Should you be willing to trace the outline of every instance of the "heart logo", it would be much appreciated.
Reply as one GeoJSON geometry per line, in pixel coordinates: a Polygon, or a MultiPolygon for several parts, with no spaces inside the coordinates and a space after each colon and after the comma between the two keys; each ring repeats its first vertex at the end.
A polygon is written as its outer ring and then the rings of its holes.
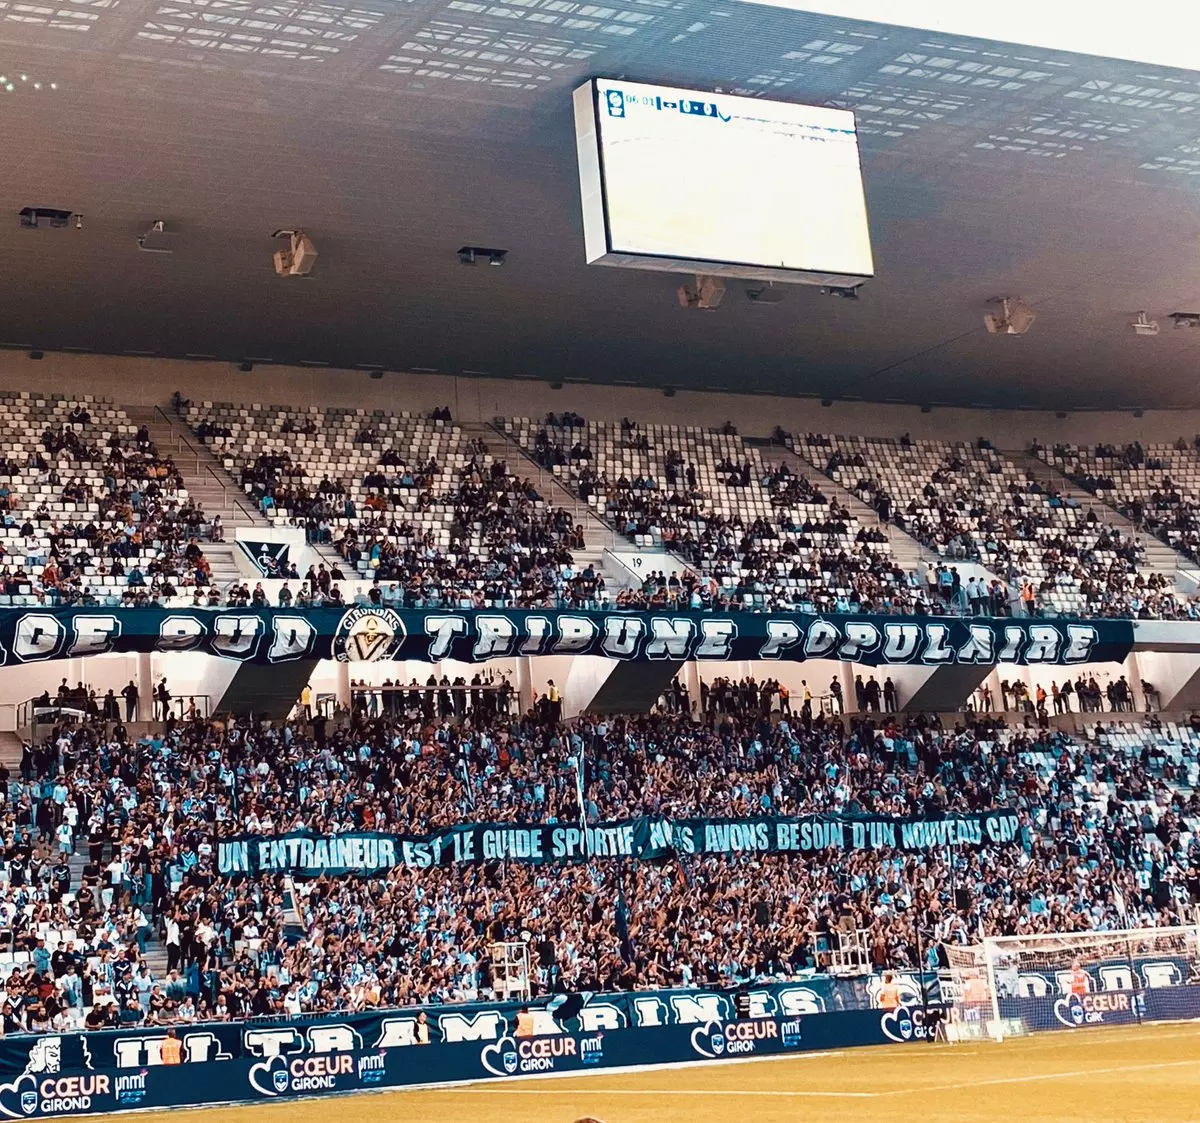
{"type": "Polygon", "coordinates": [[[885,1036],[896,1042],[908,1042],[914,1039],[915,1027],[912,1013],[907,1007],[901,1006],[885,1013],[882,1017],[880,1025],[885,1036]]]}
{"type": "Polygon", "coordinates": [[[0,1084],[0,1115],[9,1118],[25,1118],[36,1112],[39,1103],[36,1076],[24,1074],[11,1083],[0,1084]]]}
{"type": "Polygon", "coordinates": [[[255,1063],[249,1070],[249,1083],[254,1090],[265,1096],[274,1097],[288,1090],[288,1081],[287,1062],[284,1056],[277,1056],[255,1063]]]}
{"type": "Polygon", "coordinates": [[[720,1023],[714,1021],[694,1028],[691,1035],[691,1043],[695,1052],[704,1057],[715,1058],[722,1056],[725,1052],[726,1040],[720,1023]]]}
{"type": "Polygon", "coordinates": [[[1058,999],[1054,1004],[1053,1011],[1056,1019],[1062,1024],[1071,1028],[1082,1026],[1085,1022],[1085,1011],[1083,1003],[1079,996],[1073,994],[1068,997],[1058,999]]]}
{"type": "Polygon", "coordinates": [[[517,1071],[519,1060],[516,1044],[513,1038],[506,1035],[500,1038],[495,1042],[485,1046],[481,1051],[480,1058],[482,1065],[486,1070],[494,1075],[501,1076],[513,1075],[517,1071]]]}

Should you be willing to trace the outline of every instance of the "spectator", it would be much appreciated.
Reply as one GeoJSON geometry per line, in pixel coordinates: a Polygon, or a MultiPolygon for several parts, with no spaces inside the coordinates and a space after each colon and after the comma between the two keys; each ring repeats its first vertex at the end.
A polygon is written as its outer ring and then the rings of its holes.
{"type": "Polygon", "coordinates": [[[122,689],[122,695],[125,701],[126,709],[126,722],[133,722],[137,720],[138,712],[138,689],[134,681],[131,679],[127,686],[122,689]]]}
{"type": "Polygon", "coordinates": [[[159,720],[166,721],[170,715],[170,705],[171,697],[165,676],[163,676],[155,689],[155,702],[156,716],[159,720]]]}
{"type": "MultiPolygon", "coordinates": [[[[448,709],[475,706],[472,720],[427,718],[423,693],[406,689],[401,710],[371,718],[361,709],[317,744],[302,727],[227,729],[198,722],[171,727],[156,741],[121,741],[96,722],[55,729],[37,752],[36,775],[64,775],[67,807],[90,799],[88,866],[81,875],[96,891],[65,894],[28,871],[42,860],[29,828],[16,825],[24,791],[4,805],[7,883],[0,879],[0,909],[15,893],[31,893],[50,927],[77,932],[83,951],[71,954],[85,998],[61,1003],[68,1020],[81,1018],[89,990],[112,998],[124,1025],[192,1017],[222,1020],[275,1009],[263,973],[292,980],[280,996],[285,1012],[298,1013],[476,997],[486,985],[487,943],[523,928],[541,945],[535,985],[546,990],[699,981],[712,985],[791,976],[822,967],[816,936],[848,906],[887,970],[917,965],[917,928],[923,945],[1013,931],[1070,930],[1117,922],[1108,889],[1121,885],[1135,923],[1176,923],[1185,900],[1184,877],[1200,858],[1179,825],[1200,813],[1200,795],[1184,782],[1200,746],[1200,733],[1188,733],[1185,764],[1151,767],[1149,754],[1120,741],[1075,742],[1059,732],[984,722],[947,729],[917,714],[842,725],[810,710],[809,722],[771,721],[779,684],[714,679],[702,695],[712,715],[558,720],[488,716],[472,683],[455,687],[444,676],[432,688],[448,709]],[[624,883],[636,960],[625,963],[613,910],[619,866],[602,859],[553,871],[510,863],[499,882],[482,866],[396,868],[384,877],[335,879],[294,885],[300,938],[285,935],[281,878],[225,879],[213,867],[212,835],[355,829],[418,833],[459,821],[595,821],[650,814],[672,818],[854,812],[924,816],[1009,803],[1022,815],[1022,845],[949,855],[874,852],[696,858],[682,882],[674,865],[635,864],[624,883]],[[725,925],[721,910],[752,899],[765,910],[778,937],[765,948],[756,928],[725,925]],[[680,907],[686,887],[691,927],[706,938],[676,943],[656,917],[680,907]],[[160,924],[167,937],[168,981],[155,978],[140,955],[160,924]],[[1091,779],[1101,767],[1117,793],[1105,816],[1092,815],[1091,779]],[[876,874],[882,861],[902,894],[924,893],[930,904],[904,911],[876,874]],[[182,967],[208,978],[193,1009],[180,995],[182,967]],[[1158,869],[1156,894],[1144,901],[1134,875],[1148,861],[1158,869]],[[430,929],[441,933],[437,969],[420,961],[430,929]],[[468,919],[485,906],[500,925],[479,930],[468,919]],[[583,809],[578,803],[578,754],[587,758],[583,809]],[[143,785],[155,798],[133,798],[143,785]]],[[[70,980],[68,959],[49,956],[31,917],[16,913],[13,940],[34,951],[32,971],[70,980]]],[[[20,1030],[44,1020],[22,1006],[9,1014],[20,1030]]]]}

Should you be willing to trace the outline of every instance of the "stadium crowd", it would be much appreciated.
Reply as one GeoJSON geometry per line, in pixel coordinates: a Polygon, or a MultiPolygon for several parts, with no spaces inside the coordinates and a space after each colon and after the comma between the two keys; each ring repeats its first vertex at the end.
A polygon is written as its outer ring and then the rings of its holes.
{"type": "Polygon", "coordinates": [[[0,459],[0,551],[0,595],[35,597],[44,602],[64,605],[110,603],[133,607],[208,588],[212,572],[202,543],[223,540],[224,529],[219,516],[208,516],[187,491],[174,459],[157,448],[145,426],[101,429],[82,403],[45,428],[22,462],[8,455],[0,459]]]}
{"type": "MultiPolygon", "coordinates": [[[[1149,565],[1143,542],[1109,522],[1102,507],[1085,508],[981,439],[972,446],[775,433],[772,440],[811,462],[871,508],[878,522],[856,517],[804,463],[766,460],[730,426],[703,431],[624,420],[618,425],[590,423],[575,413],[550,414],[516,433],[531,454],[622,534],[672,551],[679,560],[678,580],[620,590],[606,587],[604,572],[574,562],[584,543],[584,526],[545,499],[522,473],[490,455],[485,441],[456,427],[444,408],[420,419],[348,410],[201,408],[177,395],[175,406],[202,442],[239,453],[225,460],[238,481],[272,519],[281,511],[306,528],[312,541],[337,548],[352,579],[375,581],[403,606],[598,607],[615,600],[628,607],[669,605],[700,610],[926,613],[1055,614],[1171,619],[1200,617],[1200,604],[1149,565]],[[949,600],[898,565],[889,543],[889,523],[937,554],[941,564],[981,563],[989,576],[949,600]]],[[[160,605],[189,597],[197,607],[247,603],[240,590],[214,590],[203,543],[222,540],[225,528],[188,495],[176,462],[118,409],[77,400],[10,398],[0,422],[14,442],[0,460],[0,594],[62,604],[160,605]]],[[[1200,461],[1188,444],[1032,448],[1144,530],[1195,556],[1200,536],[1200,461]]],[[[339,603],[338,597],[309,586],[310,603],[339,603]]]]}
{"type": "Polygon", "coordinates": [[[1200,453],[1200,436],[1189,441],[1181,436],[1174,441],[1145,446],[1138,440],[1119,446],[1103,442],[1083,448],[1058,441],[1051,450],[1035,442],[1031,452],[1062,470],[1069,478],[1119,511],[1140,528],[1195,560],[1200,559],[1200,453]]]}
{"type": "Polygon", "coordinates": [[[878,968],[915,968],[944,941],[970,942],[985,934],[1114,927],[1123,907],[1136,925],[1177,923],[1185,903],[1200,900],[1200,839],[1187,826],[1200,815],[1194,772],[1199,733],[1165,753],[1148,742],[1132,749],[984,720],[951,728],[915,715],[838,721],[774,711],[779,694],[765,689],[710,691],[699,713],[685,700],[674,713],[561,722],[548,707],[517,717],[465,690],[462,715],[432,716],[415,689],[398,712],[371,717],[364,702],[345,724],[254,726],[169,722],[162,737],[132,741],[120,725],[62,726],[25,751],[18,776],[0,773],[6,846],[0,888],[0,929],[30,963],[10,968],[3,1010],[5,1032],[266,1015],[472,999],[490,992],[488,945],[497,940],[528,940],[537,991],[741,983],[827,967],[832,934],[844,916],[867,933],[871,962],[878,968]],[[214,839],[233,835],[368,830],[415,834],[460,822],[579,823],[638,816],[775,816],[837,811],[917,815],[1005,806],[1017,810],[1022,828],[1016,845],[913,853],[879,850],[784,855],[687,856],[651,863],[600,858],[566,867],[495,863],[395,870],[375,877],[326,877],[289,887],[280,876],[225,877],[216,868],[214,839]],[[151,972],[145,946],[165,944],[166,971],[151,972]]]}
{"type": "MultiPolygon", "coordinates": [[[[580,498],[594,504],[620,533],[632,538],[649,536],[688,566],[676,584],[664,581],[626,592],[620,602],[630,607],[671,605],[701,610],[879,612],[896,613],[949,611],[942,601],[929,603],[890,556],[887,537],[876,527],[865,527],[803,475],[784,464],[770,465],[748,457],[738,462],[697,441],[689,451],[699,465],[668,442],[667,447],[652,444],[646,430],[627,418],[620,423],[620,447],[637,453],[647,469],[628,471],[605,463],[578,434],[583,418],[550,414],[535,436],[531,454],[540,465],[565,471],[565,479],[580,498]]],[[[721,432],[721,437],[736,437],[736,432],[721,432]]]]}
{"type": "MultiPolygon", "coordinates": [[[[739,460],[693,438],[687,459],[677,448],[684,431],[656,425],[653,441],[637,422],[623,420],[618,437],[577,417],[549,415],[532,433],[529,452],[538,463],[555,471],[624,534],[636,540],[647,538],[683,559],[695,574],[674,599],[695,608],[905,613],[978,613],[981,604],[992,615],[1077,615],[1175,619],[1200,615],[1196,600],[1176,590],[1172,576],[1148,568],[1144,543],[1105,521],[1102,513],[1063,495],[1028,471],[1021,472],[982,438],[973,449],[931,451],[908,438],[870,443],[870,460],[851,442],[811,433],[800,440],[779,428],[771,438],[810,460],[874,511],[880,524],[892,524],[938,555],[943,564],[969,560],[990,567],[989,575],[953,601],[927,594],[917,576],[897,567],[881,525],[868,525],[788,463],[764,463],[753,446],[742,445],[739,460]],[[588,434],[609,441],[606,453],[592,449],[588,434]],[[897,481],[907,495],[892,494],[897,481]]],[[[655,590],[627,594],[628,603],[644,603],[655,590]]]]}
{"type": "MultiPolygon", "coordinates": [[[[1169,619],[1198,616],[1196,600],[1176,591],[1173,577],[1148,568],[1144,543],[1106,520],[1104,508],[1086,507],[1032,471],[1010,462],[983,437],[971,446],[912,440],[906,433],[896,441],[862,441],[811,434],[791,444],[876,511],[881,520],[895,525],[944,558],[978,560],[1018,593],[1024,612],[1033,616],[1051,612],[1092,616],[1169,619]]],[[[1035,444],[1034,456],[1045,451],[1035,444]]]]}
{"type": "MultiPolygon", "coordinates": [[[[311,415],[299,425],[287,414],[270,447],[245,460],[237,471],[242,488],[268,513],[286,509],[290,519],[305,526],[310,542],[334,547],[345,560],[351,573],[387,589],[387,603],[402,607],[598,607],[607,601],[603,577],[590,567],[575,567],[573,553],[585,547],[583,530],[564,509],[548,506],[529,480],[511,471],[506,461],[493,458],[482,437],[453,445],[461,454],[450,463],[429,446],[416,458],[390,435],[366,421],[351,439],[365,457],[361,473],[349,476],[347,464],[335,465],[317,480],[303,455],[278,447],[279,439],[295,434],[319,436],[323,426],[311,415]]],[[[206,419],[193,427],[202,440],[228,436],[231,431],[206,419]]],[[[434,421],[449,421],[448,410],[434,410],[434,421]]]]}
{"type": "Polygon", "coordinates": [[[585,547],[582,527],[575,524],[566,510],[547,507],[531,483],[510,473],[506,462],[488,459],[486,445],[479,440],[448,499],[453,507],[452,537],[448,551],[437,550],[430,540],[415,541],[413,526],[397,522],[381,508],[346,530],[337,547],[355,569],[364,556],[376,581],[400,585],[404,607],[432,607],[447,602],[483,605],[593,607],[603,602],[604,582],[597,574],[574,571],[572,551],[585,547]]]}

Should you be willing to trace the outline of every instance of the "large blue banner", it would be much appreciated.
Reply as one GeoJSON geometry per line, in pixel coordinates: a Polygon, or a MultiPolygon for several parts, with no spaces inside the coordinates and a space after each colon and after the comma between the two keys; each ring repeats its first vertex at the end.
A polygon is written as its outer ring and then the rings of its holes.
{"type": "Polygon", "coordinates": [[[597,1071],[601,1069],[766,1056],[922,1040],[925,1035],[921,1008],[902,1008],[888,1013],[870,1010],[780,1017],[718,1019],[698,1024],[562,1033],[551,1036],[517,1037],[507,1034],[495,1040],[423,1045],[392,1045],[363,1048],[263,1052],[260,1056],[214,1057],[203,1063],[147,1064],[137,1067],[63,1067],[60,1056],[43,1049],[29,1069],[0,1083],[0,1117],[26,1119],[129,1110],[252,1102],[457,1082],[597,1071]]]}
{"type": "MultiPolygon", "coordinates": [[[[426,1008],[428,1039],[418,1029],[418,1008],[297,1020],[175,1026],[183,1052],[178,1066],[162,1063],[167,1029],[152,1026],[93,1033],[11,1036],[0,1041],[0,1117],[22,1119],[128,1110],[240,1103],[448,1083],[753,1057],[927,1040],[933,1032],[926,1022],[927,1009],[941,1009],[935,979],[908,975],[897,977],[902,1006],[886,1012],[875,1008],[882,980],[816,978],[802,983],[766,984],[735,991],[678,990],[554,997],[533,1008],[532,1035],[518,1037],[515,1031],[516,1002],[426,1008]]],[[[1200,986],[1169,982],[1161,971],[1156,985],[1097,990],[1085,996],[1025,996],[1001,1000],[1001,1016],[1022,1018],[1031,1030],[1195,1017],[1200,1006],[1200,986]]]]}
{"type": "MultiPolygon", "coordinates": [[[[176,1026],[185,1065],[250,1058],[383,1050],[416,1045],[422,1012],[431,1044],[492,1043],[515,1033],[519,1002],[481,1002],[475,1003],[327,1014],[304,1019],[265,1019],[242,1022],[219,1022],[176,1026]]],[[[805,982],[760,984],[738,992],[721,989],[684,989],[550,996],[529,1004],[535,1035],[552,1038],[566,1033],[596,1034],[619,1030],[688,1027],[735,1020],[739,1001],[750,1020],[773,1018],[790,1019],[825,1013],[870,1010],[875,1004],[882,981],[876,976],[840,980],[821,975],[805,982]]],[[[136,1069],[161,1065],[166,1028],[143,1026],[126,1029],[46,1035],[13,1035],[0,1039],[0,1076],[52,1069],[136,1069]]],[[[904,1001],[914,1004],[939,998],[936,976],[919,977],[905,974],[896,978],[904,1001]]]]}
{"type": "Polygon", "coordinates": [[[0,610],[0,666],[116,652],[202,652],[237,661],[271,664],[322,657],[351,662],[454,659],[473,663],[503,657],[547,654],[594,655],[630,661],[834,659],[868,665],[1035,664],[1070,666],[1123,660],[1133,647],[1133,623],[1127,619],[1086,621],[931,617],[777,615],[623,611],[585,612],[518,610],[400,610],[376,605],[347,608],[185,609],[17,608],[0,610]]]}
{"type": "Polygon", "coordinates": [[[1146,1021],[1177,1020],[1193,1020],[1200,1017],[1200,985],[1177,985],[1138,989],[1114,990],[1044,997],[1025,996],[1001,998],[999,1002],[1001,1018],[1018,1018],[1028,1030],[1074,1029],[1095,1026],[1129,1025],[1146,1021]]]}
{"type": "MultiPolygon", "coordinates": [[[[1073,993],[1076,982],[1065,958],[1042,971],[1026,964],[1018,973],[997,971],[998,1005],[1001,1018],[1019,1020],[1026,1029],[1036,1031],[1133,1024],[1144,1021],[1200,1018],[1200,969],[1187,950],[1189,937],[1178,935],[1179,945],[1173,950],[1168,946],[1181,930],[1160,929],[1158,950],[1147,946],[1134,934],[1128,941],[1129,950],[1124,956],[1112,955],[1081,964],[1085,976],[1083,993],[1073,993]]],[[[1121,947],[1126,941],[1123,933],[1112,933],[1110,946],[1121,947]]],[[[989,1001],[986,1016],[991,1017],[989,1001]]]]}
{"type": "Polygon", "coordinates": [[[707,856],[746,853],[821,853],[881,849],[927,852],[949,846],[975,848],[1013,843],[1019,836],[1019,817],[1012,810],[1001,809],[984,812],[915,818],[872,815],[814,815],[799,817],[670,820],[656,816],[586,825],[460,824],[418,837],[372,832],[348,832],[329,836],[302,832],[268,836],[247,835],[217,840],[218,870],[223,875],[283,873],[301,877],[383,874],[399,865],[414,868],[510,860],[525,864],[586,862],[595,857],[622,857],[638,860],[654,860],[678,854],[707,856]]]}

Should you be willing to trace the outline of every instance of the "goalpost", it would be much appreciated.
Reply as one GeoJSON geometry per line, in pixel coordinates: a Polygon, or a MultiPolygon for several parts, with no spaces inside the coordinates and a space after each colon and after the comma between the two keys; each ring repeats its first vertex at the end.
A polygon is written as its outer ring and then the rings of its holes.
{"type": "Polygon", "coordinates": [[[989,1036],[997,1037],[1040,1030],[1200,1017],[1200,926],[991,937],[973,946],[943,944],[949,969],[942,996],[951,1006],[950,1039],[989,1036]]]}

